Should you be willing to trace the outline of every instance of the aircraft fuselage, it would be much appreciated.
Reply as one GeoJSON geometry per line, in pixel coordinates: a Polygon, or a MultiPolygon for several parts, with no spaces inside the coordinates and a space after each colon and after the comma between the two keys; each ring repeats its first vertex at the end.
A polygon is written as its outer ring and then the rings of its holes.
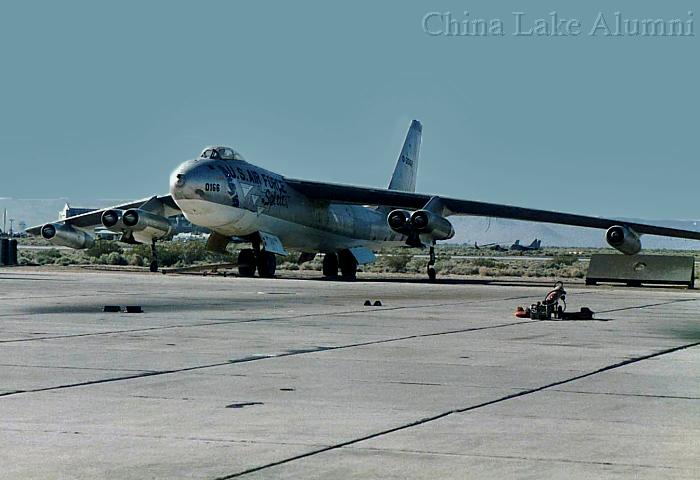
{"type": "Polygon", "coordinates": [[[375,249],[382,246],[404,244],[406,237],[391,230],[387,223],[386,213],[371,207],[315,201],[294,190],[285,180],[283,176],[253,165],[245,161],[235,160],[200,159],[184,162],[171,174],[170,189],[172,197],[189,221],[223,235],[244,237],[260,231],[277,236],[286,247],[303,251],[328,253],[359,246],[375,249]]]}

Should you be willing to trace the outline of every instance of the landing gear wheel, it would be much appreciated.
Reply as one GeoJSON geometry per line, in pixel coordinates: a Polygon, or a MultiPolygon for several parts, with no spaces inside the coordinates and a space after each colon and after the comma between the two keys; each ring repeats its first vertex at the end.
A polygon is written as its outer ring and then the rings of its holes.
{"type": "Polygon", "coordinates": [[[430,281],[434,281],[436,278],[436,270],[434,266],[436,261],[434,246],[431,246],[429,250],[429,261],[427,267],[427,271],[428,277],[430,281]]]}
{"type": "Polygon", "coordinates": [[[238,268],[239,276],[244,277],[252,277],[255,275],[256,267],[256,259],[254,251],[251,249],[244,249],[239,252],[238,259],[238,268]]]}
{"type": "Polygon", "coordinates": [[[151,244],[151,256],[152,260],[150,263],[149,268],[150,272],[154,273],[158,272],[159,266],[157,255],[156,243],[154,239],[151,244]]]}
{"type": "Polygon", "coordinates": [[[355,258],[349,250],[343,250],[338,254],[339,264],[341,272],[342,277],[347,280],[355,280],[357,272],[357,262],[355,258]]]}
{"type": "Polygon", "coordinates": [[[258,273],[261,278],[270,278],[274,277],[275,272],[276,268],[276,258],[275,254],[265,251],[261,251],[258,256],[257,261],[258,273]]]}
{"type": "Polygon", "coordinates": [[[333,253],[327,253],[324,257],[322,265],[322,270],[323,276],[328,277],[338,277],[339,262],[337,254],[333,253]]]}
{"type": "Polygon", "coordinates": [[[435,266],[428,266],[427,271],[428,277],[430,281],[435,281],[436,279],[436,271],[434,267],[435,266]]]}

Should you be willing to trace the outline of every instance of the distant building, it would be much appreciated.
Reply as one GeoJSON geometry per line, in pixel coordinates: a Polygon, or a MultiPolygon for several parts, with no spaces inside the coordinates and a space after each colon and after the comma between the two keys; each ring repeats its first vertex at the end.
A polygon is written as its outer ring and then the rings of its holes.
{"type": "Polygon", "coordinates": [[[71,207],[67,202],[63,209],[59,213],[59,220],[65,220],[66,218],[91,212],[96,209],[88,208],[83,208],[71,207]]]}

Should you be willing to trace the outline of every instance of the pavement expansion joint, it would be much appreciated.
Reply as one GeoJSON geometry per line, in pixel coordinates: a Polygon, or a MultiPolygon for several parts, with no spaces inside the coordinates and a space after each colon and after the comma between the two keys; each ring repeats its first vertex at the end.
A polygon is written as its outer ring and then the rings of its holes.
{"type": "Polygon", "coordinates": [[[538,387],[511,394],[489,401],[463,408],[455,409],[424,418],[402,425],[354,439],[266,464],[228,475],[219,477],[215,480],[226,480],[247,475],[330,451],[354,445],[369,440],[432,422],[459,413],[465,413],[510,400],[522,397],[558,386],[566,384],[635,363],[699,346],[700,342],[673,347],[613,364],[579,375],[538,387]]]}

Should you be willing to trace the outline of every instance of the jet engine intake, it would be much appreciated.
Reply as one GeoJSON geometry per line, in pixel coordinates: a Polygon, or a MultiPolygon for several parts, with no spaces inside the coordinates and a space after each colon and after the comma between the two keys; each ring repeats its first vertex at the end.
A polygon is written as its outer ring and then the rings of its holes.
{"type": "Polygon", "coordinates": [[[111,231],[116,232],[120,232],[124,230],[125,226],[122,220],[124,212],[123,210],[115,209],[109,209],[104,211],[101,217],[101,221],[104,227],[111,231]]]}
{"type": "Polygon", "coordinates": [[[639,235],[631,229],[625,226],[616,225],[609,228],[606,233],[606,240],[609,245],[619,251],[627,255],[634,255],[640,252],[642,247],[639,235]]]}
{"type": "Polygon", "coordinates": [[[398,233],[406,235],[410,234],[412,229],[410,224],[411,220],[411,213],[407,211],[403,210],[394,210],[390,212],[387,218],[387,222],[391,229],[398,233]]]}
{"type": "Polygon", "coordinates": [[[412,213],[410,220],[411,224],[416,231],[421,234],[430,234],[434,240],[446,240],[452,238],[455,233],[452,224],[445,218],[439,215],[433,213],[427,210],[419,210],[412,213]]]}
{"type": "Polygon", "coordinates": [[[91,247],[94,243],[93,237],[83,231],[76,229],[69,225],[61,223],[50,223],[44,225],[41,229],[41,236],[52,244],[57,245],[64,246],[75,249],[85,249],[91,247]]]}

